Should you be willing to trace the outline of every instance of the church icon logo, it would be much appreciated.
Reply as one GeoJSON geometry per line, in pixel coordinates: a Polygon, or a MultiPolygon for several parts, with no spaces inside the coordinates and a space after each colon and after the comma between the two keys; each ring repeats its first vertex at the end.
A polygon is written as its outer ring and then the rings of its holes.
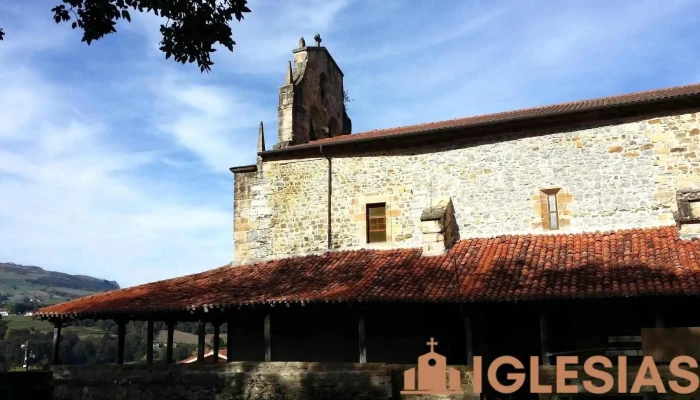
{"type": "Polygon", "coordinates": [[[463,394],[460,383],[461,377],[459,371],[453,368],[447,368],[446,357],[435,352],[433,347],[439,344],[432,337],[429,343],[425,343],[430,346],[430,352],[419,357],[417,368],[413,368],[409,369],[404,372],[404,389],[399,393],[409,395],[418,395],[422,394],[431,395],[440,395],[463,394]],[[448,384],[448,375],[449,377],[449,387],[448,384]]]}

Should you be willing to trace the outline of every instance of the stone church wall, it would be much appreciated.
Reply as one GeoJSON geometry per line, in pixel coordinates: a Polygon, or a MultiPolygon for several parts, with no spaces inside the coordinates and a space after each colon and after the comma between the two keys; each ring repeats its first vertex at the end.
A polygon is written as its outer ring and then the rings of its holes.
{"type": "MultiPolygon", "coordinates": [[[[700,188],[700,124],[695,112],[601,126],[578,127],[574,130],[533,132],[528,136],[510,134],[437,146],[332,157],[332,247],[336,249],[400,247],[420,247],[422,243],[420,214],[433,198],[448,197],[452,199],[460,238],[516,234],[568,233],[584,231],[600,231],[675,224],[676,189],[700,188]],[[370,245],[365,243],[365,205],[378,202],[386,202],[390,242],[370,245]],[[547,230],[543,225],[546,219],[542,190],[558,188],[557,196],[560,230],[547,230]]],[[[327,225],[328,161],[324,159],[264,162],[262,178],[253,187],[260,187],[260,198],[251,202],[251,215],[262,209],[270,215],[268,220],[258,222],[264,229],[248,231],[266,243],[247,255],[253,258],[279,257],[321,251],[327,249],[327,225]]],[[[245,240],[234,245],[252,246],[245,240]]],[[[685,225],[683,233],[693,234],[685,225]]]]}
{"type": "MultiPolygon", "coordinates": [[[[363,400],[396,399],[401,398],[400,391],[403,387],[403,371],[415,365],[374,364],[286,363],[255,363],[251,362],[212,366],[185,365],[165,366],[122,365],[78,366],[64,366],[54,367],[53,400],[174,399],[222,400],[265,399],[292,400],[325,400],[358,399],[363,400]]],[[[470,367],[455,366],[461,373],[462,389],[471,392],[472,373],[470,367]]],[[[449,396],[429,396],[430,399],[449,399],[449,396]]]]}

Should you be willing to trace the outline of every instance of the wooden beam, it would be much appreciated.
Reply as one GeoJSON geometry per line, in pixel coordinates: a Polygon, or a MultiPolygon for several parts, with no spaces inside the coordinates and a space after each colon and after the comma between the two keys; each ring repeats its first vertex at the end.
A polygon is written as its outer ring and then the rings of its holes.
{"type": "Polygon", "coordinates": [[[271,328],[270,315],[269,313],[264,316],[264,336],[265,350],[264,361],[268,362],[272,361],[271,340],[271,328]]]}
{"type": "Polygon", "coordinates": [[[154,322],[151,318],[147,322],[147,358],[146,362],[149,366],[153,364],[153,345],[154,340],[153,336],[154,322]]]}
{"type": "Polygon", "coordinates": [[[167,327],[168,331],[167,336],[166,361],[168,365],[173,363],[173,350],[174,334],[175,322],[171,321],[172,322],[168,322],[167,327]]]}
{"type": "Polygon", "coordinates": [[[229,319],[227,323],[227,333],[226,337],[227,355],[227,362],[231,362],[234,361],[233,349],[234,343],[234,339],[233,330],[234,328],[233,319],[229,319]]]}
{"type": "Polygon", "coordinates": [[[126,333],[126,321],[122,320],[117,321],[118,327],[118,332],[117,355],[117,364],[123,364],[124,362],[125,335],[126,333]]]}
{"type": "Polygon", "coordinates": [[[213,363],[216,363],[215,364],[219,362],[219,343],[220,327],[220,323],[215,321],[214,326],[213,348],[213,363]]]}
{"type": "Polygon", "coordinates": [[[53,349],[53,365],[60,365],[59,352],[61,333],[62,324],[59,320],[54,323],[54,330],[53,345],[52,343],[53,349]]]}
{"type": "Polygon", "coordinates": [[[467,365],[473,365],[473,354],[474,356],[473,340],[472,321],[471,316],[465,315],[464,319],[465,335],[465,341],[466,357],[467,365]]]}
{"type": "Polygon", "coordinates": [[[366,335],[365,328],[365,314],[361,311],[358,317],[358,323],[359,345],[359,363],[367,363],[366,335]]]}
{"type": "Polygon", "coordinates": [[[205,322],[200,320],[198,327],[198,353],[197,362],[201,364],[204,360],[205,348],[205,322]]]}
{"type": "Polygon", "coordinates": [[[539,318],[540,320],[540,333],[541,345],[542,359],[543,365],[550,365],[550,362],[548,354],[549,350],[549,332],[548,328],[547,319],[544,311],[541,309],[539,318]]]}

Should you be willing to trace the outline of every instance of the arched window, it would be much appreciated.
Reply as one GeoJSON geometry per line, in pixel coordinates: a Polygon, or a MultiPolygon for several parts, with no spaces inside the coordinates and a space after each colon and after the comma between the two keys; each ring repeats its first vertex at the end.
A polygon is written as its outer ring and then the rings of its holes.
{"type": "Polygon", "coordinates": [[[322,130],[323,125],[321,118],[321,114],[319,110],[316,106],[311,106],[310,111],[310,136],[311,140],[321,139],[325,136],[322,130]]]}
{"type": "Polygon", "coordinates": [[[338,124],[337,120],[333,117],[331,117],[328,123],[329,136],[335,136],[339,134],[340,134],[339,124],[338,124]]]}

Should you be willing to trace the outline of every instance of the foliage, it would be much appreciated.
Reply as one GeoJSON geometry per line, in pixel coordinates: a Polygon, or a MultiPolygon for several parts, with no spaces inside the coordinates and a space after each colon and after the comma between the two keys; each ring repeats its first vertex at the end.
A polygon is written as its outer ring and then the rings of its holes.
{"type": "Polygon", "coordinates": [[[42,276],[35,279],[28,279],[27,282],[36,285],[54,287],[60,287],[85,290],[90,291],[105,291],[119,289],[119,285],[115,282],[77,275],[72,275],[56,272],[51,272],[51,274],[46,276],[42,276]]]}
{"type": "MultiPolygon", "coordinates": [[[[111,320],[97,321],[75,321],[64,328],[59,349],[59,356],[63,364],[106,364],[115,362],[117,354],[117,336],[105,330],[101,336],[92,335],[88,336],[82,336],[73,329],[84,324],[93,324],[88,328],[97,330],[99,325],[115,331],[117,326],[111,320]]],[[[30,360],[30,367],[42,369],[52,364],[52,350],[53,332],[43,331],[32,329],[21,329],[7,328],[7,318],[0,320],[0,364],[4,364],[9,369],[21,367],[24,359],[24,349],[20,346],[29,341],[31,351],[36,356],[30,360]]],[[[133,321],[127,324],[125,341],[124,358],[126,362],[145,363],[147,349],[146,334],[147,322],[133,321]]],[[[178,361],[190,357],[197,346],[178,344],[174,351],[174,359],[178,361]]],[[[166,348],[153,352],[157,362],[164,360],[166,348]]],[[[154,326],[154,336],[157,335],[158,322],[154,326]]]]}
{"type": "Polygon", "coordinates": [[[344,89],[343,92],[343,102],[347,107],[347,103],[354,101],[354,99],[351,99],[349,96],[348,90],[346,89],[344,89]]]}
{"type": "Polygon", "coordinates": [[[230,22],[235,18],[240,22],[244,17],[244,13],[250,12],[246,0],[63,0],[64,4],[58,5],[52,9],[56,23],[71,21],[72,29],[81,29],[83,33],[82,41],[90,45],[92,41],[98,40],[108,34],[116,32],[115,25],[120,18],[131,22],[130,10],[151,12],[167,20],[166,24],[161,24],[160,29],[162,37],[160,50],[164,52],[168,60],[172,55],[175,61],[183,63],[196,61],[202,72],[210,70],[213,64],[209,55],[217,50],[213,46],[218,43],[232,52],[234,44],[230,22]]]}

